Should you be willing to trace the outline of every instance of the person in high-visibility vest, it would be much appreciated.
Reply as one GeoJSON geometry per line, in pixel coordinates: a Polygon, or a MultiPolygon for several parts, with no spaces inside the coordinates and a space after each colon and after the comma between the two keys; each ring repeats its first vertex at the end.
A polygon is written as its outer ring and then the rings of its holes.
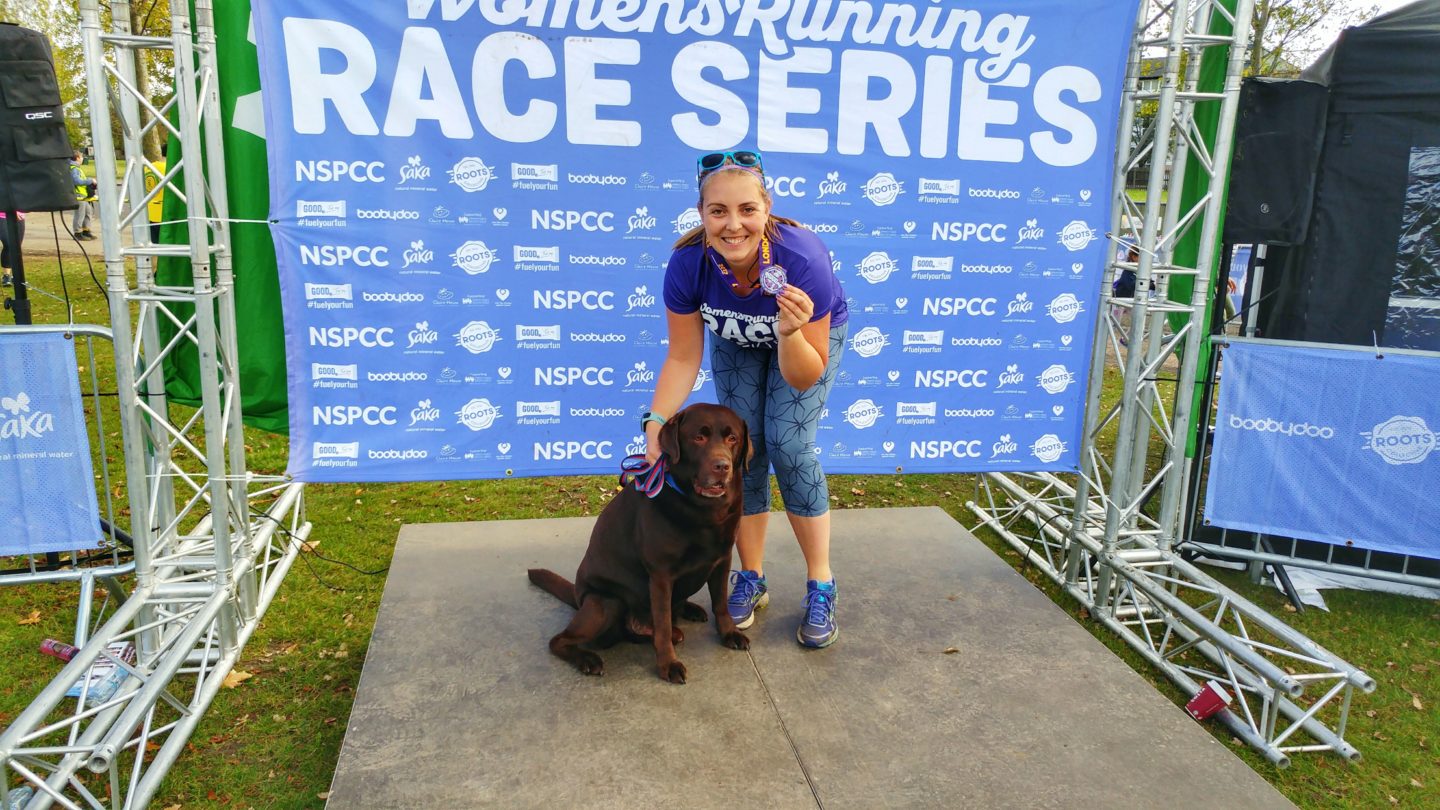
{"type": "Polygon", "coordinates": [[[85,176],[81,168],[83,164],[82,152],[76,151],[72,157],[71,175],[76,196],[79,203],[72,220],[72,235],[77,240],[91,240],[95,238],[90,229],[92,214],[91,204],[96,198],[97,182],[85,176]]]}
{"type": "MultiPolygon", "coordinates": [[[[142,171],[145,193],[148,194],[159,184],[167,169],[166,155],[167,149],[166,145],[162,144],[160,158],[142,163],[142,171]]],[[[160,225],[162,217],[164,192],[163,188],[147,203],[147,218],[150,225],[151,242],[158,243],[160,238],[160,225]]]]}

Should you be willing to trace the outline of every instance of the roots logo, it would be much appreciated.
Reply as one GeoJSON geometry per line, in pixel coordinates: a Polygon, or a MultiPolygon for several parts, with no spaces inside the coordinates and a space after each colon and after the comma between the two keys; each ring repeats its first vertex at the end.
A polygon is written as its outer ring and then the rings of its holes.
{"type": "Polygon", "coordinates": [[[1064,392],[1074,380],[1074,374],[1061,364],[1052,364],[1039,374],[1038,385],[1049,394],[1058,394],[1064,392]]]}
{"type": "Polygon", "coordinates": [[[489,351],[500,338],[499,332],[491,327],[484,321],[471,321],[459,332],[454,335],[457,340],[457,344],[473,354],[481,354],[489,351]]]}
{"type": "Polygon", "coordinates": [[[451,182],[467,192],[483,191],[494,176],[493,168],[489,167],[478,157],[465,157],[455,164],[448,172],[451,182]]]}
{"type": "Polygon", "coordinates": [[[1030,448],[1032,454],[1043,463],[1052,463],[1058,460],[1066,450],[1066,444],[1055,434],[1045,434],[1035,441],[1030,448]]]}
{"type": "Polygon", "coordinates": [[[456,412],[459,422],[474,431],[487,430],[501,414],[498,406],[493,405],[487,398],[473,398],[460,411],[456,412]]]}
{"type": "Polygon", "coordinates": [[[847,408],[844,415],[845,421],[858,429],[865,429],[873,426],[879,417],[883,415],[882,409],[871,400],[867,398],[858,400],[847,408]]]}
{"type": "Polygon", "coordinates": [[[1375,426],[1371,431],[1362,433],[1366,440],[1365,448],[1375,451],[1386,463],[1391,465],[1414,464],[1424,461],[1440,441],[1440,434],[1430,430],[1423,418],[1416,416],[1401,416],[1397,415],[1375,426]]]}
{"type": "Polygon", "coordinates": [[[888,342],[888,337],[875,326],[867,326],[860,330],[852,339],[852,349],[862,357],[872,357],[877,356],[888,342]]]}
{"type": "Polygon", "coordinates": [[[692,207],[682,210],[674,221],[675,232],[682,235],[699,226],[703,223],[698,209],[692,207]]]}
{"type": "Polygon", "coordinates": [[[873,176],[863,187],[863,196],[875,205],[880,207],[887,206],[895,202],[899,195],[903,193],[903,183],[899,181],[890,172],[880,172],[873,176]]]}
{"type": "Polygon", "coordinates": [[[871,284],[877,284],[886,281],[898,268],[898,263],[882,251],[875,251],[866,256],[859,264],[859,275],[871,284]]]}
{"type": "Polygon", "coordinates": [[[410,243],[409,248],[403,254],[403,258],[404,262],[401,269],[408,268],[413,264],[427,264],[433,260],[434,256],[434,251],[426,248],[423,240],[415,240],[410,243]]]}
{"type": "Polygon", "coordinates": [[[472,276],[482,274],[488,271],[497,256],[482,240],[471,240],[463,243],[450,257],[453,261],[455,266],[472,276]]]}
{"type": "Polygon", "coordinates": [[[1082,302],[1072,293],[1067,292],[1059,295],[1047,306],[1047,314],[1057,323],[1068,323],[1072,321],[1084,310],[1082,302]]]}
{"type": "Polygon", "coordinates": [[[1072,252],[1081,250],[1088,246],[1095,236],[1095,231],[1084,222],[1079,220],[1074,220],[1065,226],[1060,235],[1060,243],[1072,252]]]}
{"type": "Polygon", "coordinates": [[[12,397],[0,397],[0,406],[8,415],[0,413],[0,438],[15,439],[37,438],[54,431],[54,415],[46,412],[31,410],[28,394],[22,391],[12,397]]]}

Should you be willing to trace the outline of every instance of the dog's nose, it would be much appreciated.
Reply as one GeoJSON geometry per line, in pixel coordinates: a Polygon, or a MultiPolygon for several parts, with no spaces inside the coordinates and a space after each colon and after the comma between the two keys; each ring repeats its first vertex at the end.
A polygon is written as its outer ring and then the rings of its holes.
{"type": "Polygon", "coordinates": [[[712,468],[713,472],[720,475],[726,476],[730,473],[732,466],[731,461],[727,458],[720,458],[713,461],[712,468]]]}

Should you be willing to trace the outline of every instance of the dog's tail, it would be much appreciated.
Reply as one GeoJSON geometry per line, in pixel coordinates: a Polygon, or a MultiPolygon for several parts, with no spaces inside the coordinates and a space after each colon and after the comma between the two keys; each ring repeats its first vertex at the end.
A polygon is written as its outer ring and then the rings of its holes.
{"type": "Polygon", "coordinates": [[[563,577],[547,569],[539,569],[533,568],[528,570],[528,575],[531,582],[571,607],[578,609],[575,593],[574,584],[563,577]]]}

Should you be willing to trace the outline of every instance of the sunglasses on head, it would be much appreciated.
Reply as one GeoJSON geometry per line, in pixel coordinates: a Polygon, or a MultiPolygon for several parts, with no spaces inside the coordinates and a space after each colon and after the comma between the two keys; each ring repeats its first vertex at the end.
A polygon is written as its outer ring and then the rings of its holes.
{"type": "Polygon", "coordinates": [[[697,179],[709,172],[716,170],[728,163],[744,168],[753,169],[763,174],[763,163],[761,155],[756,151],[741,150],[716,152],[703,155],[697,159],[697,179]]]}

